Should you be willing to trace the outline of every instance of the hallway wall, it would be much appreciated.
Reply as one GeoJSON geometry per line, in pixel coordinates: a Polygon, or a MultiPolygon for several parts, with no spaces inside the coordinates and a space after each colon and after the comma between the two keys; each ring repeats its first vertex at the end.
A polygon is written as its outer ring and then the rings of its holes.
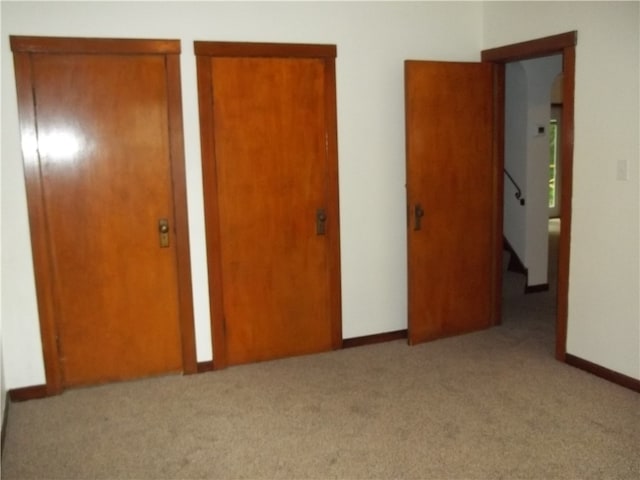
{"type": "Polygon", "coordinates": [[[515,187],[505,178],[504,217],[504,234],[528,270],[528,286],[545,285],[549,282],[547,268],[548,246],[547,236],[548,198],[549,125],[551,109],[551,87],[555,78],[562,70],[562,56],[552,56],[507,63],[505,71],[505,167],[516,180],[522,190],[522,196],[525,200],[525,205],[521,205],[519,199],[515,198],[515,187]],[[544,132],[539,134],[539,127],[544,128],[544,132]]]}

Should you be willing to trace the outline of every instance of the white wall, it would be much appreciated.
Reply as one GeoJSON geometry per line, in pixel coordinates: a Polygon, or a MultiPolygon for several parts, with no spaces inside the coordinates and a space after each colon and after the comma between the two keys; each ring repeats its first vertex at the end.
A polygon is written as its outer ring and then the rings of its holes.
{"type": "Polygon", "coordinates": [[[219,40],[318,43],[338,44],[337,79],[343,306],[343,335],[347,338],[407,328],[403,60],[407,58],[446,60],[478,60],[481,45],[482,4],[476,2],[342,3],[146,3],[2,3],[2,273],[2,309],[7,385],[10,389],[45,383],[39,331],[19,137],[13,69],[8,34],[28,35],[181,38],[183,51],[181,61],[189,210],[198,361],[211,359],[197,104],[195,61],[192,40],[219,40]]]}
{"type": "Polygon", "coordinates": [[[505,70],[505,168],[521,188],[526,204],[522,206],[514,194],[516,189],[505,176],[504,219],[504,232],[507,239],[528,271],[527,286],[543,285],[548,283],[548,197],[549,125],[551,110],[551,89],[553,82],[562,69],[562,56],[555,55],[546,57],[508,63],[505,70]],[[544,127],[544,133],[538,133],[538,126],[544,127]]]}
{"type": "Polygon", "coordinates": [[[542,285],[548,283],[548,223],[549,211],[548,204],[549,156],[549,124],[551,116],[551,88],[554,80],[562,70],[562,56],[555,56],[533,59],[521,62],[526,73],[528,106],[527,119],[527,142],[526,221],[527,237],[525,259],[525,265],[528,270],[528,286],[542,285]],[[544,127],[544,134],[538,134],[538,126],[544,127]]]}
{"type": "Polygon", "coordinates": [[[2,342],[1,333],[0,334],[0,424],[4,429],[4,415],[6,407],[6,398],[7,390],[5,379],[5,365],[2,346],[2,342]]]}
{"type": "Polygon", "coordinates": [[[633,378],[640,379],[640,283],[639,276],[640,212],[638,164],[640,156],[638,137],[640,129],[639,112],[640,4],[636,2],[485,2],[484,7],[484,49],[573,30],[577,30],[573,185],[567,352],[633,378]],[[617,164],[619,160],[628,161],[629,180],[617,180],[617,164]]]}
{"type": "Polygon", "coordinates": [[[511,62],[506,65],[505,72],[505,118],[504,167],[519,187],[526,204],[520,205],[520,199],[516,198],[517,189],[505,174],[504,179],[503,233],[520,260],[524,263],[526,256],[526,245],[527,171],[527,113],[528,109],[527,92],[527,79],[526,72],[521,62],[511,62]]]}

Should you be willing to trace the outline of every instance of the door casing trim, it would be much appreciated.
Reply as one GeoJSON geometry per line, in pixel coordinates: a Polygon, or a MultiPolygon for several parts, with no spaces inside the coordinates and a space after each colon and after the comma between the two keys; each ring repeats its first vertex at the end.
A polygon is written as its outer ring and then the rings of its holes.
{"type": "MultiPolygon", "coordinates": [[[[563,182],[560,188],[561,201],[560,205],[560,217],[562,225],[560,231],[558,257],[556,335],[555,357],[563,363],[566,359],[566,347],[568,312],[569,269],[570,258],[573,168],[574,128],[575,55],[578,35],[576,30],[555,35],[481,51],[481,61],[497,64],[500,70],[496,99],[498,112],[504,112],[505,103],[504,94],[504,72],[506,63],[558,54],[562,54],[564,79],[563,84],[563,108],[561,148],[563,165],[563,182]]],[[[496,125],[496,142],[500,145],[497,160],[500,173],[504,166],[503,142],[504,138],[504,119],[496,125]]],[[[501,239],[503,223],[502,213],[497,226],[501,239]]],[[[499,293],[501,277],[497,276],[495,289],[499,293]]],[[[502,301],[497,297],[497,311],[500,307],[502,301]]],[[[496,258],[500,259],[500,250],[496,250],[496,258]]],[[[502,203],[496,207],[501,213],[502,203]]],[[[502,202],[503,193],[499,197],[502,202]]]]}

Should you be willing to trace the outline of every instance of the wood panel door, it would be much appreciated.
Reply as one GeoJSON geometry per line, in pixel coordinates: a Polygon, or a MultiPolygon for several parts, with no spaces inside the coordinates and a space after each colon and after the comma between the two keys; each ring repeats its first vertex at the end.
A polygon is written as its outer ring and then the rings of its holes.
{"type": "Polygon", "coordinates": [[[409,342],[413,344],[445,336],[463,333],[487,327],[495,322],[496,248],[499,244],[499,223],[496,198],[499,193],[493,137],[494,119],[493,104],[493,67],[489,64],[418,61],[405,61],[405,68],[408,228],[408,235],[409,342]]]}
{"type": "Polygon", "coordinates": [[[48,384],[55,390],[65,386],[92,384],[195,369],[185,208],[178,58],[179,42],[32,38],[14,37],[11,44],[14,51],[34,257],[48,384]]]}
{"type": "Polygon", "coordinates": [[[324,351],[339,347],[341,343],[339,263],[339,235],[335,103],[334,46],[313,46],[196,42],[195,49],[198,59],[198,70],[205,204],[215,367],[324,351]]]}

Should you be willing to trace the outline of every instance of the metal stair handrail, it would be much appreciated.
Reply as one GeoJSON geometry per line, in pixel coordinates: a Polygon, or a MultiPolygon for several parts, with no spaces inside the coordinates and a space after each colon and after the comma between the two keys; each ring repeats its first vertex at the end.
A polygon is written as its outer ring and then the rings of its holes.
{"type": "Polygon", "coordinates": [[[516,189],[515,196],[515,198],[519,200],[520,204],[521,205],[525,205],[525,200],[522,196],[522,191],[521,189],[514,179],[510,174],[505,167],[504,172],[507,176],[516,189]]]}

